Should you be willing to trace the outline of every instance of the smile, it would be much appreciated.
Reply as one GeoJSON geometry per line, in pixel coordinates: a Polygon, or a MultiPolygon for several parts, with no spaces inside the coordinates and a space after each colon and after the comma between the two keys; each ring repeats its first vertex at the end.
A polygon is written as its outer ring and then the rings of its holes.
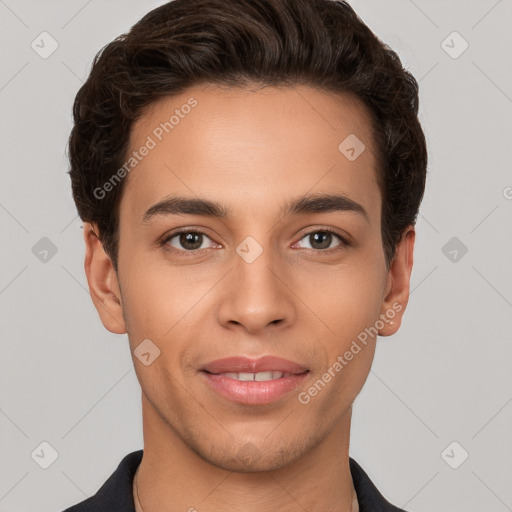
{"type": "Polygon", "coordinates": [[[280,371],[266,371],[257,373],[241,372],[238,373],[234,372],[225,372],[217,374],[220,375],[241,381],[269,381],[293,375],[289,373],[284,373],[280,371]]]}

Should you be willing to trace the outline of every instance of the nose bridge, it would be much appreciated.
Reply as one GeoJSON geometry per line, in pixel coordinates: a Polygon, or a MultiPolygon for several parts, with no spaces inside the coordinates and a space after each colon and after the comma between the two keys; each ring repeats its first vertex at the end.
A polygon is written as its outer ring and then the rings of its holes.
{"type": "Polygon", "coordinates": [[[279,256],[273,253],[272,241],[268,237],[260,236],[261,243],[254,237],[248,235],[236,248],[236,255],[234,261],[234,267],[230,275],[232,282],[231,293],[226,298],[220,313],[222,322],[233,322],[244,325],[249,331],[255,331],[277,321],[287,323],[291,321],[294,310],[287,288],[284,282],[286,273],[284,270],[285,264],[279,256]]]}

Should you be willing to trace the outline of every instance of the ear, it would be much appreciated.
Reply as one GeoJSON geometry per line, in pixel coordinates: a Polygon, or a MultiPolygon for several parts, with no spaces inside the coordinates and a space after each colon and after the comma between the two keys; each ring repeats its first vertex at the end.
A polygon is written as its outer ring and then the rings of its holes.
{"type": "Polygon", "coordinates": [[[415,238],[415,233],[414,226],[411,225],[405,230],[399,243],[396,249],[395,256],[388,271],[387,284],[381,309],[380,319],[384,325],[377,333],[381,336],[388,336],[396,333],[400,327],[402,318],[408,302],[410,290],[410,280],[413,264],[413,253],[415,238]]]}
{"type": "Polygon", "coordinates": [[[126,328],[123,316],[120,289],[117,275],[110,259],[106,253],[100,241],[96,224],[86,223],[83,226],[84,238],[86,249],[85,261],[84,266],[91,297],[100,317],[101,321],[106,329],[113,333],[120,334],[126,333],[126,328]]]}

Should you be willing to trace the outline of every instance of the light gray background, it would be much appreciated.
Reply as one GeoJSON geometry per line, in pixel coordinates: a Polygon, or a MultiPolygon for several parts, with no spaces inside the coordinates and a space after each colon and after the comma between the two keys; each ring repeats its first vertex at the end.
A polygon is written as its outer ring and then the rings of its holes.
{"type": "MultiPolygon", "coordinates": [[[[420,83],[421,118],[428,141],[430,158],[427,190],[418,223],[411,298],[402,329],[393,338],[380,338],[372,371],[354,406],[351,453],[391,502],[413,512],[500,512],[512,509],[512,380],[511,375],[512,263],[512,141],[511,0],[354,0],[350,3],[375,33],[395,50],[420,83]],[[457,59],[445,52],[458,53],[464,43],[453,36],[441,44],[455,30],[470,44],[457,59]],[[470,456],[457,470],[447,465],[460,463],[463,448],[470,456]],[[460,245],[441,250],[453,236],[460,245]],[[444,451],[454,440],[458,443],[453,450],[444,451]],[[469,250],[462,257],[461,243],[469,250]]],[[[109,0],[0,0],[1,67],[0,71],[1,141],[0,219],[2,230],[0,293],[1,328],[0,387],[0,512],[55,512],[93,495],[128,452],[142,448],[140,387],[135,376],[126,338],[105,331],[90,300],[83,268],[82,228],[71,197],[65,147],[71,126],[71,105],[97,51],[163,1],[109,0]],[[43,60],[30,46],[43,30],[49,32],[60,46],[51,56],[43,60]],[[31,456],[44,440],[58,452],[58,459],[47,469],[42,469],[31,456]],[[57,247],[57,253],[43,263],[31,250],[45,236],[57,247]]]]}

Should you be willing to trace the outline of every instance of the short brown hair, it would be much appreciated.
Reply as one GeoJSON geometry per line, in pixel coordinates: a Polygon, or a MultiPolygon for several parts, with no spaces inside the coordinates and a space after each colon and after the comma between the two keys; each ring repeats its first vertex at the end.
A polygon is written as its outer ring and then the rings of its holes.
{"type": "Polygon", "coordinates": [[[109,180],[125,162],[132,126],[147,106],[162,96],[178,94],[199,83],[238,86],[254,83],[265,85],[309,85],[323,90],[354,95],[368,107],[372,117],[382,199],[382,238],[387,266],[392,262],[397,244],[408,225],[414,224],[424,192],[427,163],[426,141],[418,118],[418,84],[412,75],[404,69],[397,54],[377,38],[345,1],[327,0],[173,0],[149,12],[127,32],[102,48],[95,58],[88,78],[76,95],[73,108],[74,123],[68,145],[73,196],[82,221],[96,223],[102,244],[117,271],[119,208],[123,182],[98,199],[95,191],[109,180]]]}

